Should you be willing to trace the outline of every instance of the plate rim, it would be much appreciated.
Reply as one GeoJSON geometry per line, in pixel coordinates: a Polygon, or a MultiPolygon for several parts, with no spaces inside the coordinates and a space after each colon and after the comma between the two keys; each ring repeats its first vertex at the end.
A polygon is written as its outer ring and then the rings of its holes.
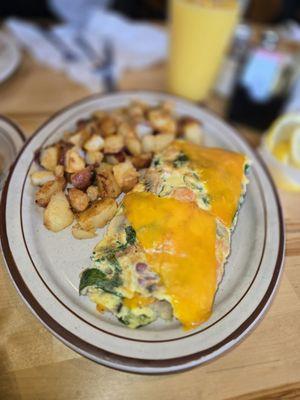
{"type": "MultiPolygon", "coordinates": [[[[250,316],[233,332],[220,342],[210,348],[185,356],[163,360],[149,360],[126,357],[104,350],[87,342],[74,334],[58,323],[38,302],[25,283],[18,269],[9,245],[6,226],[6,206],[8,190],[11,178],[19,159],[33,138],[54,119],[75,107],[93,99],[124,95],[139,95],[167,96],[175,101],[198,107],[198,105],[180,97],[168,94],[160,91],[142,90],[119,91],[113,94],[93,94],[71,103],[57,111],[36,129],[19,153],[11,168],[2,193],[0,210],[1,220],[0,229],[2,249],[6,268],[14,285],[22,299],[27,305],[31,311],[49,331],[74,351],[99,363],[114,369],[143,374],[163,374],[177,372],[186,370],[215,358],[219,354],[213,354],[219,351],[223,353],[243,338],[255,326],[267,309],[278,285],[283,267],[285,244],[285,235],[282,209],[277,190],[264,162],[259,154],[252,149],[244,138],[238,134],[235,128],[214,113],[209,110],[205,109],[206,113],[229,126],[233,134],[245,145],[262,168],[270,184],[277,209],[279,226],[279,243],[277,257],[269,285],[262,299],[250,316]],[[202,358],[210,355],[207,360],[202,358]]],[[[4,117],[3,119],[12,124],[24,139],[24,134],[11,121],[4,117]]]]}
{"type": "Polygon", "coordinates": [[[20,138],[22,140],[23,144],[24,145],[26,141],[26,138],[24,133],[18,124],[8,117],[3,114],[0,114],[0,123],[3,122],[9,125],[20,138]]]}
{"type": "Polygon", "coordinates": [[[22,54],[19,48],[15,42],[9,34],[4,32],[0,32],[0,39],[2,39],[5,43],[7,45],[13,48],[14,54],[15,56],[13,61],[10,66],[6,69],[2,75],[0,73],[0,84],[6,82],[17,70],[21,63],[22,54]]]}

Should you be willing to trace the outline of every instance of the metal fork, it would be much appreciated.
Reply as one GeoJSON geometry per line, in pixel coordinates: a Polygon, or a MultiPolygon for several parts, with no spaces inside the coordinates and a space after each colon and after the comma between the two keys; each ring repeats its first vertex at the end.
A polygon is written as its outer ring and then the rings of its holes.
{"type": "Polygon", "coordinates": [[[95,73],[100,75],[101,79],[104,83],[105,89],[108,92],[112,92],[116,90],[116,83],[114,77],[113,69],[114,63],[114,54],[113,47],[110,41],[107,39],[104,40],[103,51],[103,57],[99,58],[99,56],[90,44],[84,37],[80,36],[76,36],[75,39],[76,42],[88,60],[93,62],[93,69],[95,73]]]}

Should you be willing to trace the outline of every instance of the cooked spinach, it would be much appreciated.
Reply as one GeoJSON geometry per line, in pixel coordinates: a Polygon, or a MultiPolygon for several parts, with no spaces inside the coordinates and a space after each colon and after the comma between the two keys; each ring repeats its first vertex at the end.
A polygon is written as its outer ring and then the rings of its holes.
{"type": "Polygon", "coordinates": [[[173,166],[177,168],[182,166],[189,161],[189,159],[187,155],[181,152],[180,152],[176,158],[175,158],[173,162],[173,166]]]}
{"type": "Polygon", "coordinates": [[[82,294],[83,290],[88,287],[95,287],[101,289],[106,292],[117,294],[115,288],[119,287],[123,283],[119,273],[115,271],[111,278],[108,278],[106,274],[100,270],[96,268],[92,268],[90,269],[86,269],[82,274],[80,281],[79,289],[79,293],[82,294]]]}
{"type": "Polygon", "coordinates": [[[129,245],[133,245],[135,243],[136,239],[136,233],[132,226],[126,226],[125,230],[126,234],[126,244],[129,245]]]}
{"type": "Polygon", "coordinates": [[[138,315],[137,315],[133,312],[123,307],[119,313],[117,317],[119,321],[125,325],[129,326],[132,328],[138,328],[147,325],[152,322],[155,318],[155,314],[151,315],[142,314],[138,315]]]}
{"type": "Polygon", "coordinates": [[[250,165],[246,163],[244,167],[244,174],[247,175],[249,174],[251,167],[250,165]]]}
{"type": "Polygon", "coordinates": [[[119,263],[117,259],[116,253],[117,253],[124,250],[129,246],[133,245],[135,243],[136,239],[136,233],[134,229],[130,226],[126,226],[125,228],[126,238],[126,242],[124,243],[117,242],[118,244],[117,246],[113,247],[108,247],[102,250],[102,254],[101,258],[96,259],[96,261],[101,262],[103,262],[108,261],[111,266],[113,266],[115,270],[120,271],[121,271],[121,268],[119,263]]]}
{"type": "Polygon", "coordinates": [[[211,202],[210,199],[210,197],[211,196],[207,195],[203,197],[202,200],[205,206],[209,206],[211,202]]]}
{"type": "Polygon", "coordinates": [[[158,158],[154,158],[153,161],[153,166],[156,167],[160,165],[161,164],[161,160],[158,158]]]}

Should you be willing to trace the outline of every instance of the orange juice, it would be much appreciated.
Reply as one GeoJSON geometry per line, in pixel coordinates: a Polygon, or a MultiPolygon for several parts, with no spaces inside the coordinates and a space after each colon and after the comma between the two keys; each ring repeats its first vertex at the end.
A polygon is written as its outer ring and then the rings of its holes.
{"type": "Polygon", "coordinates": [[[203,100],[208,94],[214,82],[223,57],[238,19],[238,3],[234,0],[170,0],[170,40],[168,70],[168,89],[174,93],[188,98],[197,101],[203,100]]]}

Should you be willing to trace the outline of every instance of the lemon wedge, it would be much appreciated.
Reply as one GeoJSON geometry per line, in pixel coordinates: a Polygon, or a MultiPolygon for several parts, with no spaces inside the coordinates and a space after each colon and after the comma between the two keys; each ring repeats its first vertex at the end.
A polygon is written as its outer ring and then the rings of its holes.
{"type": "Polygon", "coordinates": [[[290,139],[292,134],[296,128],[300,127],[300,113],[287,113],[275,120],[269,129],[266,134],[266,138],[268,147],[272,150],[276,143],[280,141],[290,139]]]}
{"type": "Polygon", "coordinates": [[[272,152],[275,157],[280,161],[285,164],[288,164],[289,160],[290,146],[290,140],[282,140],[280,141],[274,145],[272,152]]]}
{"type": "Polygon", "coordinates": [[[268,131],[266,135],[266,143],[271,153],[281,162],[287,165],[290,165],[297,168],[300,168],[300,113],[288,113],[279,118],[273,123],[271,127],[268,131]]]}
{"type": "Polygon", "coordinates": [[[300,127],[294,131],[294,132],[291,139],[291,157],[292,165],[296,167],[296,168],[300,168],[300,127]]]}
{"type": "Polygon", "coordinates": [[[300,113],[290,113],[282,116],[275,121],[266,133],[261,147],[262,151],[270,170],[279,188],[289,191],[293,191],[300,192],[300,113]]]}

